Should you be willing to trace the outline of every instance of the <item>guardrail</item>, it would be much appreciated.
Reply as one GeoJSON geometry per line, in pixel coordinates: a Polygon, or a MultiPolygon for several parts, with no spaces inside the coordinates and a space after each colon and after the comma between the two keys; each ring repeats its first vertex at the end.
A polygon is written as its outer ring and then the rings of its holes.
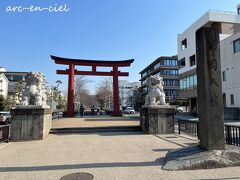
{"type": "Polygon", "coordinates": [[[199,132],[199,128],[198,124],[199,122],[195,120],[190,120],[178,119],[178,132],[180,135],[182,131],[183,132],[187,134],[194,135],[192,136],[197,136],[199,140],[199,135],[198,137],[199,132]]]}
{"type": "MultiPolygon", "coordinates": [[[[199,121],[197,120],[181,119],[175,118],[177,119],[178,129],[178,133],[181,134],[181,132],[195,136],[197,136],[199,140],[199,121]]],[[[240,125],[226,124],[224,124],[224,130],[225,140],[225,144],[233,145],[238,146],[240,146],[240,125]]]]}
{"type": "Polygon", "coordinates": [[[233,145],[240,146],[240,126],[235,125],[231,125],[225,124],[225,143],[228,144],[233,145]]]}
{"type": "Polygon", "coordinates": [[[10,125],[9,124],[7,125],[0,125],[0,142],[9,142],[10,134],[10,125]]]}

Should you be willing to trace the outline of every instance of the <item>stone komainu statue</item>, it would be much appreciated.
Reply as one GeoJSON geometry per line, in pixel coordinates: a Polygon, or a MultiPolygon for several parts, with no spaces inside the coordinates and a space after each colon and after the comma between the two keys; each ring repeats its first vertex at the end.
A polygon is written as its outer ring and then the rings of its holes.
{"type": "Polygon", "coordinates": [[[45,106],[46,104],[46,96],[45,91],[46,93],[45,84],[46,80],[44,76],[41,72],[31,72],[27,74],[25,80],[25,87],[22,96],[22,101],[21,105],[41,105],[45,106]]]}
{"type": "Polygon", "coordinates": [[[145,105],[165,105],[165,93],[163,89],[164,81],[163,83],[163,78],[157,75],[153,75],[147,78],[147,82],[146,84],[148,88],[148,92],[146,96],[145,97],[145,105]]]}

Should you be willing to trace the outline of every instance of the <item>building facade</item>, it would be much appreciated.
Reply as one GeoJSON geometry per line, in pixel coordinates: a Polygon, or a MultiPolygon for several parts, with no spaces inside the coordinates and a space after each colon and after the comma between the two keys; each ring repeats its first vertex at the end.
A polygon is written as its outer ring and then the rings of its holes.
{"type": "Polygon", "coordinates": [[[28,72],[13,72],[7,71],[3,73],[5,74],[5,75],[9,81],[8,88],[8,95],[12,96],[15,95],[16,92],[15,91],[16,84],[19,82],[24,82],[25,80],[25,78],[28,72]]]}
{"type": "Polygon", "coordinates": [[[146,79],[151,75],[159,75],[163,78],[164,84],[164,90],[166,97],[166,102],[171,102],[176,100],[179,96],[179,86],[178,73],[179,68],[177,56],[162,56],[158,58],[144,69],[139,73],[141,76],[141,86],[143,90],[143,94],[147,92],[146,79]]]}
{"type": "Polygon", "coordinates": [[[179,94],[180,98],[184,98],[188,99],[189,103],[189,111],[191,112],[194,107],[198,108],[197,99],[197,81],[196,66],[197,62],[196,55],[196,41],[195,34],[198,29],[202,27],[210,27],[214,23],[219,23],[220,32],[220,41],[221,41],[235,33],[239,30],[239,25],[236,24],[240,22],[240,16],[237,14],[229,12],[213,11],[208,11],[181,34],[179,34],[177,39],[178,51],[178,59],[180,67],[179,72],[180,85],[180,89],[179,94]]]}
{"type": "Polygon", "coordinates": [[[220,45],[221,49],[221,60],[222,78],[223,96],[224,106],[229,108],[234,107],[240,107],[240,55],[240,32],[239,32],[221,41],[220,45]]]}
{"type": "Polygon", "coordinates": [[[129,103],[129,98],[131,98],[131,91],[136,88],[139,88],[141,84],[139,83],[141,82],[130,82],[126,80],[119,80],[119,96],[120,106],[122,109],[128,106],[132,106],[133,107],[132,103],[129,103]]]}
{"type": "Polygon", "coordinates": [[[3,96],[6,100],[8,93],[8,85],[9,81],[8,80],[4,74],[5,73],[0,72],[0,96],[3,96]]]}

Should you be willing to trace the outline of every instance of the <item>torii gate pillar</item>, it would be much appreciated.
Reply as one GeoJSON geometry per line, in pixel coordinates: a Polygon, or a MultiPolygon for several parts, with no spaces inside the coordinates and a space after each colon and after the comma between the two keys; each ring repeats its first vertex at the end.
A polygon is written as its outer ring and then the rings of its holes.
{"type": "Polygon", "coordinates": [[[113,90],[114,106],[114,110],[112,115],[115,116],[117,116],[121,114],[119,110],[119,93],[118,78],[118,67],[114,66],[113,69],[113,90]]]}
{"type": "Polygon", "coordinates": [[[68,94],[67,109],[67,115],[68,117],[72,117],[74,114],[74,74],[75,66],[74,64],[70,64],[69,66],[68,83],[68,94]]]}

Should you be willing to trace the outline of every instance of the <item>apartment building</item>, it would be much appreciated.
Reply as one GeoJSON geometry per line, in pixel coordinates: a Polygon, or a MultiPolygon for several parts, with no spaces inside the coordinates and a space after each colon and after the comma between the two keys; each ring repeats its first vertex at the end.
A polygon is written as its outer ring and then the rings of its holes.
{"type": "Polygon", "coordinates": [[[170,102],[173,101],[178,98],[179,94],[179,88],[178,71],[179,69],[178,60],[177,56],[161,56],[154,61],[140,72],[141,77],[140,82],[141,80],[141,88],[142,86],[144,92],[146,93],[147,91],[146,82],[147,78],[151,75],[155,75],[155,74],[159,75],[163,78],[164,84],[164,90],[166,97],[166,102],[170,102]]]}
{"type": "MultiPolygon", "coordinates": [[[[220,42],[225,39],[236,33],[239,29],[239,25],[236,24],[240,22],[240,16],[236,13],[216,11],[208,11],[195,22],[190,26],[181,34],[179,34],[177,39],[178,51],[178,59],[180,67],[179,72],[180,85],[180,89],[179,94],[180,98],[187,98],[189,102],[189,111],[191,112],[193,108],[198,106],[197,103],[197,82],[196,65],[198,60],[196,58],[196,43],[195,34],[198,29],[202,27],[208,27],[215,23],[220,23],[220,42]]],[[[221,50],[222,52],[222,47],[221,50]]]]}

